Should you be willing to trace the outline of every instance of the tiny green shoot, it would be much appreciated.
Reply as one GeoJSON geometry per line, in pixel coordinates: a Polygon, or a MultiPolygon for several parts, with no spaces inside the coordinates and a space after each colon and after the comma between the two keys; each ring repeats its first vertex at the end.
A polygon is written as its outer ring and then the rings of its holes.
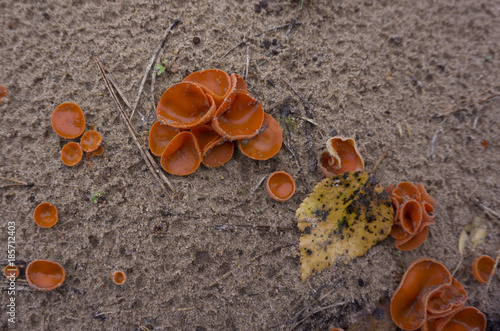
{"type": "Polygon", "coordinates": [[[97,204],[99,197],[104,195],[104,191],[99,191],[101,192],[98,192],[92,195],[91,200],[94,204],[97,204]]]}
{"type": "Polygon", "coordinates": [[[254,212],[257,213],[263,212],[266,208],[265,206],[264,208],[260,208],[255,210],[254,212]]]}
{"type": "Polygon", "coordinates": [[[492,60],[493,56],[491,55],[489,55],[485,57],[485,61],[489,61],[492,60]]]}
{"type": "Polygon", "coordinates": [[[156,63],[155,70],[157,71],[157,75],[160,76],[168,67],[168,60],[164,60],[163,62],[162,60],[163,65],[159,63],[157,65],[156,63]]]}

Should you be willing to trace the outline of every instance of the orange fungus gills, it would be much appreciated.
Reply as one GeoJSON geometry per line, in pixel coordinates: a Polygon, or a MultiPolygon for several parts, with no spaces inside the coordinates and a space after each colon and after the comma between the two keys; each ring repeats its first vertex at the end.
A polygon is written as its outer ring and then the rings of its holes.
{"type": "Polygon", "coordinates": [[[176,135],[168,145],[163,153],[161,157],[161,164],[164,170],[170,174],[183,176],[188,175],[197,170],[201,162],[201,152],[195,137],[190,131],[183,131],[176,135]]]}
{"type": "Polygon", "coordinates": [[[55,108],[51,120],[52,126],[55,132],[60,136],[64,138],[71,139],[77,138],[84,132],[85,126],[85,118],[83,112],[79,106],[73,103],[63,103],[55,108]]]}
{"type": "Polygon", "coordinates": [[[278,171],[271,174],[268,178],[266,185],[267,191],[270,196],[275,200],[280,201],[286,201],[291,198],[295,191],[295,183],[291,175],[283,171],[278,171]]]}
{"type": "Polygon", "coordinates": [[[7,265],[4,269],[4,276],[10,279],[15,279],[19,276],[20,272],[19,267],[15,265],[7,265]]]}
{"type": "Polygon", "coordinates": [[[53,226],[57,223],[58,219],[58,215],[57,208],[53,204],[45,202],[38,205],[34,212],[34,220],[40,227],[45,228],[49,228],[53,226]]]}
{"type": "Polygon", "coordinates": [[[178,129],[165,125],[158,121],[156,121],[151,128],[149,135],[149,147],[152,153],[157,156],[161,156],[163,152],[168,144],[175,136],[179,131],[178,129]]]}
{"type": "Polygon", "coordinates": [[[205,166],[210,167],[217,167],[226,163],[231,159],[234,151],[234,142],[224,140],[223,138],[219,138],[206,145],[202,153],[202,162],[205,166]]]}
{"type": "Polygon", "coordinates": [[[486,255],[482,255],[475,259],[472,268],[473,274],[475,279],[480,282],[484,284],[488,283],[490,277],[494,275],[496,271],[494,267],[495,262],[494,259],[486,255]]]}
{"type": "Polygon", "coordinates": [[[209,94],[214,100],[217,108],[221,104],[228,94],[231,88],[231,80],[229,75],[225,72],[221,70],[217,69],[206,69],[208,70],[198,71],[191,74],[184,79],[183,82],[191,82],[199,84],[207,94],[209,94]]]}
{"type": "Polygon", "coordinates": [[[247,92],[242,90],[238,90],[235,95],[234,100],[231,104],[224,103],[217,111],[217,115],[212,121],[212,127],[223,137],[230,140],[235,140],[251,138],[258,134],[263,122],[264,116],[264,112],[262,106],[259,101],[254,98],[247,92]]]}
{"type": "Polygon", "coordinates": [[[2,102],[3,98],[7,96],[8,95],[8,91],[5,87],[1,86],[0,87],[0,103],[2,102]]]}
{"type": "Polygon", "coordinates": [[[177,128],[188,129],[198,125],[207,123],[212,117],[215,112],[216,107],[212,97],[204,92],[200,85],[188,82],[181,82],[169,88],[165,91],[160,99],[156,112],[158,120],[164,124],[177,128]]]}
{"type": "Polygon", "coordinates": [[[282,131],[277,121],[269,114],[265,114],[261,130],[255,137],[248,139],[238,141],[238,145],[241,152],[247,157],[258,160],[266,160],[276,155],[279,151],[281,147],[283,139],[282,131]]]}
{"type": "Polygon", "coordinates": [[[123,271],[119,270],[111,273],[111,278],[115,284],[120,285],[121,285],[125,284],[126,280],[126,275],[123,271]]]}
{"type": "Polygon", "coordinates": [[[391,299],[390,310],[392,318],[395,324],[404,330],[415,330],[419,328],[426,322],[427,316],[427,303],[428,299],[434,292],[439,290],[445,286],[451,285],[452,281],[451,274],[444,265],[432,259],[425,258],[414,261],[408,268],[399,286],[391,299]]]}
{"type": "Polygon", "coordinates": [[[364,168],[364,162],[357,149],[355,141],[351,138],[333,137],[328,140],[326,144],[326,149],[322,154],[320,158],[319,165],[320,169],[325,176],[330,178],[348,171],[362,171],[364,168]]]}
{"type": "Polygon", "coordinates": [[[59,264],[55,262],[47,260],[35,260],[29,264],[26,270],[26,277],[29,285],[38,290],[45,291],[49,291],[61,286],[65,279],[66,274],[64,268],[59,264]]]}
{"type": "Polygon", "coordinates": [[[85,132],[81,138],[80,143],[81,146],[83,151],[88,152],[92,152],[96,150],[100,146],[102,142],[102,138],[100,133],[94,130],[90,130],[86,132],[85,132]]]}
{"type": "Polygon", "coordinates": [[[64,164],[68,166],[74,166],[78,164],[81,160],[83,155],[83,152],[81,146],[77,143],[73,142],[69,142],[71,143],[68,143],[62,148],[61,153],[61,159],[64,164]]]}

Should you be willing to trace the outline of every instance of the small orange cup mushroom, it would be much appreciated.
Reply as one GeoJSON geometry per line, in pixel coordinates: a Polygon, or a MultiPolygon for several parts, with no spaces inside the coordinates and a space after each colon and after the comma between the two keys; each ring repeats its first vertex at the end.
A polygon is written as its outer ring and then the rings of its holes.
{"type": "Polygon", "coordinates": [[[212,121],[212,127],[223,137],[230,140],[236,140],[252,138],[258,134],[262,126],[264,118],[264,111],[259,101],[254,98],[247,92],[242,90],[236,91],[232,102],[224,102],[219,108],[216,115],[212,121]]]}
{"type": "Polygon", "coordinates": [[[202,162],[205,166],[210,167],[217,167],[226,163],[231,159],[234,151],[234,142],[225,140],[221,136],[220,138],[211,142],[207,144],[203,150],[202,155],[202,162]]]}
{"type": "Polygon", "coordinates": [[[342,174],[348,171],[362,171],[364,168],[364,162],[356,146],[355,140],[351,138],[333,137],[328,140],[326,144],[326,149],[321,155],[319,163],[319,168],[326,177],[331,177],[342,174]]]}
{"type": "Polygon", "coordinates": [[[426,322],[427,316],[427,306],[428,298],[445,286],[451,285],[452,281],[452,276],[446,267],[439,262],[428,258],[424,258],[415,261],[408,267],[399,286],[396,290],[391,300],[390,309],[391,315],[394,322],[397,326],[404,330],[415,330],[421,327],[426,322]]]}
{"type": "Polygon", "coordinates": [[[15,279],[19,276],[20,272],[20,270],[18,266],[14,265],[7,265],[4,269],[4,276],[12,280],[12,278],[15,279]]]}
{"type": "Polygon", "coordinates": [[[95,152],[95,156],[99,156],[103,155],[104,151],[104,149],[102,145],[101,145],[93,152],[95,152]]]}
{"type": "Polygon", "coordinates": [[[419,231],[420,225],[422,221],[422,210],[421,206],[419,202],[413,199],[410,199],[403,203],[399,205],[399,224],[407,234],[414,235],[419,231]]]}
{"type": "Polygon", "coordinates": [[[68,143],[62,148],[61,153],[61,159],[64,164],[68,166],[74,166],[78,164],[81,160],[83,155],[83,152],[81,147],[79,143],[73,142],[69,142],[71,143],[68,143]]]}
{"type": "Polygon", "coordinates": [[[236,84],[235,89],[238,90],[242,90],[247,91],[247,86],[245,82],[242,77],[237,74],[234,74],[236,78],[236,84]]]}
{"type": "Polygon", "coordinates": [[[8,95],[8,91],[4,86],[0,86],[0,103],[2,102],[3,98],[7,96],[8,95]]]}
{"type": "Polygon", "coordinates": [[[191,82],[199,84],[207,94],[209,94],[214,100],[217,108],[223,102],[230,92],[232,84],[230,77],[227,73],[222,70],[218,69],[208,69],[206,70],[198,71],[191,74],[186,77],[182,82],[191,82]]]}
{"type": "Polygon", "coordinates": [[[207,123],[211,120],[216,110],[216,105],[211,95],[205,93],[201,86],[195,83],[187,82],[182,82],[168,88],[161,97],[156,110],[158,120],[164,124],[172,127],[184,129],[189,129],[195,126],[207,123]]]}
{"type": "Polygon", "coordinates": [[[427,305],[427,310],[431,315],[435,316],[447,314],[456,308],[463,306],[466,301],[468,296],[462,284],[458,282],[454,277],[452,283],[448,286],[443,286],[440,290],[436,291],[429,297],[427,305]]]}
{"type": "Polygon", "coordinates": [[[55,132],[60,136],[64,138],[71,139],[77,138],[84,132],[85,126],[85,118],[83,112],[79,106],[73,103],[63,103],[55,108],[53,112],[51,120],[52,126],[55,132]]]}
{"type": "Polygon", "coordinates": [[[484,314],[474,307],[467,306],[463,306],[454,310],[449,314],[442,317],[429,319],[422,328],[423,331],[431,331],[435,330],[444,331],[454,331],[458,330],[469,331],[485,331],[487,322],[484,314]]]}
{"type": "Polygon", "coordinates": [[[402,183],[397,184],[393,191],[391,192],[391,196],[395,198],[400,204],[404,202],[405,200],[409,199],[413,199],[417,201],[417,202],[421,202],[421,194],[417,186],[409,182],[400,182],[402,183]]]}
{"type": "Polygon", "coordinates": [[[53,204],[45,202],[38,205],[34,212],[34,220],[36,224],[43,228],[50,228],[56,224],[58,220],[58,215],[57,208],[53,204]]]}
{"type": "Polygon", "coordinates": [[[293,195],[295,191],[295,182],[291,175],[286,172],[282,171],[276,171],[269,176],[266,183],[266,187],[267,191],[271,198],[277,201],[283,202],[289,200],[293,195]]]}
{"type": "Polygon", "coordinates": [[[261,129],[255,137],[238,141],[238,146],[243,155],[256,160],[266,160],[271,158],[277,154],[281,148],[283,139],[283,136],[281,128],[278,122],[269,114],[264,114],[264,118],[261,129]]]}
{"type": "Polygon", "coordinates": [[[102,137],[100,133],[94,130],[90,130],[86,132],[85,132],[81,138],[80,143],[82,150],[89,153],[94,151],[98,149],[102,142],[102,137]]]}
{"type": "Polygon", "coordinates": [[[150,130],[149,137],[149,147],[152,153],[157,156],[161,156],[166,147],[171,140],[179,133],[179,129],[169,126],[165,125],[158,121],[156,121],[152,126],[150,130]]]}
{"type": "Polygon", "coordinates": [[[494,268],[495,263],[494,259],[487,255],[483,255],[476,258],[472,266],[473,275],[476,280],[484,284],[487,284],[490,278],[494,275],[496,271],[494,268]]]}
{"type": "Polygon", "coordinates": [[[57,288],[62,285],[65,279],[66,275],[64,268],[59,264],[55,262],[48,260],[35,260],[29,264],[26,270],[26,277],[29,285],[38,290],[43,291],[49,291],[57,288]]]}
{"type": "Polygon", "coordinates": [[[190,131],[184,131],[177,134],[167,146],[161,157],[161,164],[163,169],[170,174],[182,176],[188,175],[197,170],[201,162],[201,152],[195,137],[190,131]]]}
{"type": "Polygon", "coordinates": [[[424,227],[422,230],[415,235],[409,235],[403,239],[396,239],[395,246],[397,248],[400,250],[405,251],[409,251],[417,248],[423,244],[427,238],[428,234],[428,227],[424,227]]]}
{"type": "Polygon", "coordinates": [[[110,277],[113,281],[115,284],[120,285],[120,286],[125,284],[127,278],[125,272],[124,272],[120,270],[112,272],[110,277]]]}
{"type": "Polygon", "coordinates": [[[198,145],[201,151],[203,151],[208,144],[220,139],[221,138],[219,134],[209,125],[201,125],[195,127],[191,129],[191,133],[195,136],[198,143],[198,145]]]}

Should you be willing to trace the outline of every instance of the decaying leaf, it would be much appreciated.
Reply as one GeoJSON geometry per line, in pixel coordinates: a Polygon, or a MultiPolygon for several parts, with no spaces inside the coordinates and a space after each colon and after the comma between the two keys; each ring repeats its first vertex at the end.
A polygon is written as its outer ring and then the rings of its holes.
{"type": "Polygon", "coordinates": [[[478,245],[482,243],[487,234],[487,228],[485,219],[482,217],[475,217],[473,221],[472,221],[464,227],[459,238],[458,247],[459,252],[461,256],[459,262],[455,268],[452,274],[453,275],[457,272],[461,265],[465,256],[469,256],[471,252],[474,252],[478,245]],[[469,250],[466,249],[469,248],[469,250]]]}
{"type": "Polygon", "coordinates": [[[386,238],[389,234],[393,225],[394,211],[388,195],[375,177],[367,172],[347,172],[338,176],[325,179],[316,185],[315,189],[302,203],[296,213],[299,228],[302,232],[299,243],[302,281],[306,280],[309,276],[333,265],[334,261],[341,260],[346,263],[356,257],[364,255],[374,244],[386,238]]]}

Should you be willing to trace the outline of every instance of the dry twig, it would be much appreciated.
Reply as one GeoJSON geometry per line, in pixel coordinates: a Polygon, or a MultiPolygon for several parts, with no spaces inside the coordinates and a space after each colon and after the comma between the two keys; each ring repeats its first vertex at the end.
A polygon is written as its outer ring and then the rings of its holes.
{"type": "Polygon", "coordinates": [[[153,65],[161,49],[162,48],[171,32],[180,21],[180,19],[176,19],[165,33],[157,47],[150,61],[147,66],[137,95],[132,110],[132,112],[129,118],[129,122],[131,120],[139,103],[144,87],[149,72],[150,72],[153,65]]]}
{"type": "Polygon", "coordinates": [[[377,168],[382,161],[387,155],[387,154],[385,151],[379,158],[375,165],[374,166],[372,170],[372,173],[374,173],[377,168]]]}
{"type": "Polygon", "coordinates": [[[485,98],[479,100],[475,102],[476,101],[469,102],[470,100],[474,98],[479,97],[487,93],[488,93],[494,89],[500,87],[500,84],[498,84],[469,98],[464,99],[452,105],[447,108],[442,112],[433,116],[434,117],[440,117],[448,115],[453,113],[465,107],[471,106],[475,104],[476,103],[480,103],[499,95],[500,95],[499,93],[496,93],[489,96],[485,98]],[[461,107],[457,107],[459,106],[463,104],[463,103],[468,103],[461,107]]]}
{"type": "Polygon", "coordinates": [[[13,186],[29,186],[29,183],[18,180],[0,176],[0,179],[5,180],[7,180],[12,182],[14,183],[9,184],[5,184],[0,186],[0,188],[8,187],[13,186]]]}
{"type": "Polygon", "coordinates": [[[171,190],[178,196],[175,190],[163,173],[161,171],[149,152],[144,150],[142,146],[139,142],[134,132],[132,125],[127,117],[112,88],[110,81],[108,80],[106,72],[102,64],[97,57],[93,51],[92,54],[104,80],[106,86],[119,110],[120,113],[136,145],[140,151],[143,158],[150,171],[158,182],[166,194],[172,199],[171,195],[165,187],[164,182],[168,185],[171,190]]]}

